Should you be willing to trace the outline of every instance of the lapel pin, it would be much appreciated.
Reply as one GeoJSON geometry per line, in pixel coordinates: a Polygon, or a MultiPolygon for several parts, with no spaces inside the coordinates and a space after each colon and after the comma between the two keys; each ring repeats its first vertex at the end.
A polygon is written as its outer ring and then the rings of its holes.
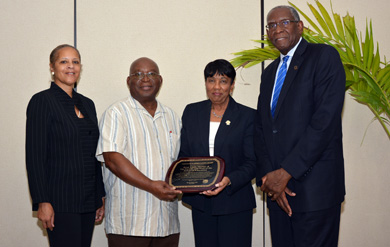
{"type": "Polygon", "coordinates": [[[231,121],[229,120],[228,119],[225,123],[227,124],[225,125],[230,125],[231,121]]]}
{"type": "Polygon", "coordinates": [[[294,70],[297,70],[298,68],[298,66],[294,66],[294,70]]]}

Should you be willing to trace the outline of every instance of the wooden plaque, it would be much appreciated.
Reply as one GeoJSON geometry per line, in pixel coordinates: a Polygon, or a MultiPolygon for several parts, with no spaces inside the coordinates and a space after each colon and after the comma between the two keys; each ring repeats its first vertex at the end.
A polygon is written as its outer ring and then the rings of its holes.
{"type": "Polygon", "coordinates": [[[225,168],[225,164],[223,159],[216,156],[210,157],[195,157],[181,158],[173,162],[168,171],[166,175],[166,182],[170,185],[176,187],[176,189],[180,190],[184,193],[197,193],[215,188],[215,184],[221,181],[224,175],[225,168]]]}

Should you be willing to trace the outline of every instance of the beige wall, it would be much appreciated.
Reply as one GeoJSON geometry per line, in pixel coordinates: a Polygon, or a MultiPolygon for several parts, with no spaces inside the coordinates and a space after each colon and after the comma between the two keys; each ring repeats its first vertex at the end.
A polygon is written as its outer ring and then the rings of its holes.
{"type": "MultiPolygon", "coordinates": [[[[260,0],[220,0],[110,1],[96,0],[92,1],[78,1],[78,46],[82,56],[83,70],[78,91],[94,100],[99,115],[113,102],[128,95],[125,81],[131,61],[141,56],[151,57],[159,64],[164,80],[159,99],[181,114],[186,104],[206,98],[202,76],[203,68],[208,62],[217,58],[233,59],[232,52],[251,48],[255,45],[249,40],[260,38],[260,0]]],[[[47,241],[31,209],[24,160],[25,117],[26,105],[33,94],[48,87],[50,78],[48,63],[49,52],[57,45],[63,43],[73,43],[73,1],[45,0],[36,1],[4,0],[0,2],[1,57],[0,68],[1,80],[0,84],[1,106],[0,151],[1,159],[0,246],[47,246],[47,241]]],[[[390,145],[389,140],[377,122],[369,125],[373,116],[367,108],[347,96],[343,114],[347,193],[341,218],[340,246],[388,246],[390,226],[388,212],[390,191],[387,185],[389,151],[390,145]],[[366,130],[366,137],[361,145],[366,130]]],[[[388,11],[390,4],[387,0],[377,0],[373,6],[369,1],[357,0],[345,0],[333,2],[333,9],[343,15],[348,11],[355,16],[359,30],[363,30],[367,17],[372,18],[375,38],[381,45],[382,54],[390,54],[390,46],[387,42],[388,28],[388,11]]],[[[259,84],[260,66],[238,72],[234,96],[237,101],[252,107],[256,106],[259,84]]],[[[180,206],[181,230],[181,247],[194,246],[190,214],[189,209],[180,206]]],[[[262,200],[257,193],[258,208],[254,215],[253,246],[262,246],[262,200]]],[[[102,224],[95,228],[93,246],[100,247],[107,246],[102,224]]],[[[276,5],[288,3],[284,1],[275,0],[265,2],[265,12],[276,5]]],[[[270,246],[268,218],[266,224],[266,246],[270,246]]],[[[293,1],[307,12],[306,1],[293,1]]],[[[323,1],[324,6],[329,7],[328,1],[323,1]]]]}

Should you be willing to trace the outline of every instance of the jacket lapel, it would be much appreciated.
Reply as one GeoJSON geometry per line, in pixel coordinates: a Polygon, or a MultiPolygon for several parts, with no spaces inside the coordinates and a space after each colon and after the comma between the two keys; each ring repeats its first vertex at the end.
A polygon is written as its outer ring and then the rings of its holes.
{"type": "Polygon", "coordinates": [[[96,125],[98,125],[97,118],[95,111],[96,110],[90,107],[93,107],[89,105],[84,98],[83,98],[76,92],[75,96],[76,95],[78,99],[81,103],[82,104],[76,106],[82,109],[79,109],[83,112],[85,112],[85,117],[89,117],[96,125]]]}
{"type": "Polygon", "coordinates": [[[209,152],[209,137],[210,119],[211,105],[211,101],[209,100],[207,101],[206,102],[206,106],[201,108],[199,112],[198,119],[197,118],[199,129],[200,131],[196,134],[200,134],[199,135],[201,146],[201,153],[204,153],[210,155],[209,152]]]}
{"type": "MultiPolygon", "coordinates": [[[[304,59],[302,55],[305,50],[307,46],[307,42],[303,39],[302,39],[293,56],[287,72],[285,80],[281,91],[279,97],[275,111],[274,119],[276,119],[279,111],[288,92],[295,78],[304,59]]],[[[276,73],[277,72],[273,73],[275,75],[276,73]]]]}
{"type": "Polygon", "coordinates": [[[215,143],[214,152],[215,156],[220,154],[222,150],[227,137],[228,137],[230,132],[238,123],[239,119],[238,120],[239,116],[238,108],[237,104],[233,98],[229,96],[230,97],[229,101],[228,106],[224,114],[219,127],[215,138],[215,143]]]}
{"type": "Polygon", "coordinates": [[[52,81],[51,86],[49,92],[50,97],[52,98],[52,102],[56,104],[56,108],[57,110],[61,109],[61,112],[56,112],[55,114],[62,117],[63,121],[64,121],[68,120],[70,125],[71,123],[73,126],[77,126],[74,117],[76,117],[74,110],[74,103],[73,99],[68,96],[65,91],[64,91],[53,82],[52,81]]]}

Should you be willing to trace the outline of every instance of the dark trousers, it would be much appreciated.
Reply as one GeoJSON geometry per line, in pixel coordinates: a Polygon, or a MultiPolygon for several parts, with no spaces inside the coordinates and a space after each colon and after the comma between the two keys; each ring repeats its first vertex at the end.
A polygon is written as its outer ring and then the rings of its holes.
{"type": "Polygon", "coordinates": [[[81,214],[73,213],[55,213],[54,221],[54,225],[53,232],[47,229],[50,245],[52,247],[90,247],[92,238],[96,213],[95,212],[91,213],[85,213],[81,214]]]}
{"type": "Polygon", "coordinates": [[[108,246],[111,247],[128,247],[132,246],[137,247],[177,247],[179,242],[179,238],[180,234],[178,232],[177,234],[173,234],[166,237],[145,237],[131,236],[112,234],[107,234],[108,242],[108,246]]]}
{"type": "Polygon", "coordinates": [[[196,247],[251,247],[252,235],[253,209],[237,213],[225,215],[212,215],[192,208],[192,216],[196,247]]]}
{"type": "Polygon", "coordinates": [[[335,247],[338,245],[338,241],[341,205],[338,205],[331,208],[323,210],[311,212],[297,213],[293,212],[291,217],[281,210],[270,210],[270,223],[272,243],[272,247],[335,247]]]}

